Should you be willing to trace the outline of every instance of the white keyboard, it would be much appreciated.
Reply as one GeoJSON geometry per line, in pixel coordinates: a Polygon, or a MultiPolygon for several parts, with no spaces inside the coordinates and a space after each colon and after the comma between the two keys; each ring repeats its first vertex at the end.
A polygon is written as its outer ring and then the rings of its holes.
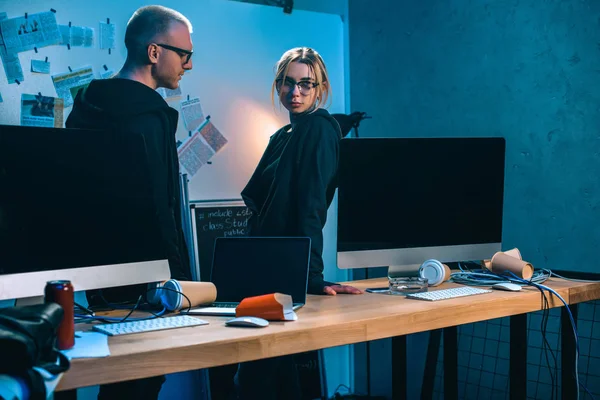
{"type": "Polygon", "coordinates": [[[111,336],[128,334],[145,332],[195,326],[204,325],[208,324],[207,321],[193,317],[184,315],[179,315],[170,317],[148,319],[148,320],[129,321],[118,323],[103,324],[93,325],[93,329],[111,336]]]}
{"type": "Polygon", "coordinates": [[[407,294],[406,297],[409,298],[430,301],[436,301],[481,294],[490,293],[493,291],[489,290],[472,287],[467,286],[463,287],[460,287],[419,293],[407,294]]]}

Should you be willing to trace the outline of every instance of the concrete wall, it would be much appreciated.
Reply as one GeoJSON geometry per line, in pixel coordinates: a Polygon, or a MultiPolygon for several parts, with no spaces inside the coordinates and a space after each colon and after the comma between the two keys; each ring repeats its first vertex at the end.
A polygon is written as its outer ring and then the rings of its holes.
{"type": "Polygon", "coordinates": [[[385,0],[379,1],[349,0],[350,71],[351,110],[367,111],[374,118],[361,124],[362,136],[504,136],[507,140],[507,153],[503,241],[506,248],[518,246],[524,257],[539,268],[597,271],[596,246],[600,242],[599,211],[600,171],[600,2],[588,0],[501,0],[492,1],[470,0],[385,0]]]}

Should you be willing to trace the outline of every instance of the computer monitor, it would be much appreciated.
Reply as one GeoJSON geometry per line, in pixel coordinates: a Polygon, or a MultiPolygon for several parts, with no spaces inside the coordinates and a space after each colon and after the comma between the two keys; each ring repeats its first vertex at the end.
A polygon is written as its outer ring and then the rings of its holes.
{"type": "Polygon", "coordinates": [[[445,262],[480,260],[489,258],[501,249],[505,160],[505,140],[501,138],[361,138],[343,139],[340,144],[337,250],[339,269],[388,266],[390,275],[413,272],[427,259],[436,259],[445,262]]]}
{"type": "Polygon", "coordinates": [[[0,126],[0,300],[41,296],[47,280],[70,279],[76,291],[128,285],[166,280],[170,275],[156,209],[144,138],[140,135],[101,131],[10,126],[0,126]]]}

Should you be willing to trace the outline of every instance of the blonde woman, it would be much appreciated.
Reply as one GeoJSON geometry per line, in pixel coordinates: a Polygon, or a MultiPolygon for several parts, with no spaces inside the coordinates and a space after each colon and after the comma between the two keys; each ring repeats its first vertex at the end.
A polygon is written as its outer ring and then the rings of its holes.
{"type": "MultiPolygon", "coordinates": [[[[276,95],[281,105],[289,111],[290,123],[279,129],[271,138],[267,148],[249,182],[241,193],[246,205],[254,212],[250,222],[250,236],[302,236],[311,238],[311,251],[308,288],[308,293],[334,295],[339,293],[358,294],[362,293],[358,288],[324,281],[323,274],[323,236],[322,231],[326,221],[328,207],[331,203],[337,186],[337,171],[341,133],[338,123],[323,107],[327,104],[331,91],[326,67],[320,55],[312,48],[300,47],[285,52],[277,64],[275,77],[272,87],[273,103],[276,95]]],[[[300,398],[300,389],[292,355],[240,364],[236,379],[240,399],[289,399],[300,398]]]]}

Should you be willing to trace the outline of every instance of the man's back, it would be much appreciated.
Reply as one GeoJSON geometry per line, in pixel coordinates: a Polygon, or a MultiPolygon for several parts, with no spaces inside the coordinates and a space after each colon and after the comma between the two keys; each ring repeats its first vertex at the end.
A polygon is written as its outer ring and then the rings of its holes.
{"type": "Polygon", "coordinates": [[[154,188],[154,194],[157,205],[161,227],[167,249],[172,279],[189,279],[190,270],[188,253],[182,231],[179,182],[179,169],[175,139],[178,117],[177,111],[170,107],[158,93],[142,83],[127,79],[93,80],[89,86],[78,93],[71,113],[66,122],[66,128],[101,129],[112,129],[124,135],[134,132],[143,134],[146,144],[154,188]]]}

